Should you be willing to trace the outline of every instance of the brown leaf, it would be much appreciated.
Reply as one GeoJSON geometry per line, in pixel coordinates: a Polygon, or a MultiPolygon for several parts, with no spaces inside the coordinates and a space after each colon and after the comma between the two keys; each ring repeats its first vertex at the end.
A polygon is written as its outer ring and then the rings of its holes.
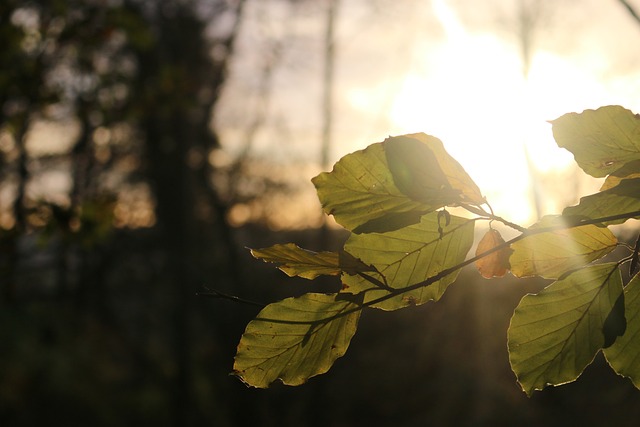
{"type": "MultiPolygon", "coordinates": [[[[510,268],[509,259],[511,252],[510,246],[505,247],[483,257],[475,262],[477,269],[484,278],[501,277],[505,275],[510,268]]],[[[479,243],[476,252],[476,257],[500,245],[506,243],[497,230],[489,229],[479,243]]]]}

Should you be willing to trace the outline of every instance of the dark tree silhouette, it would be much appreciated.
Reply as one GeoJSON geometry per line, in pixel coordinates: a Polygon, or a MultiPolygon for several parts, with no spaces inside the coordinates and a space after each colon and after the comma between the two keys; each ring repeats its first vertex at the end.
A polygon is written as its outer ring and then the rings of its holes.
{"type": "MultiPolygon", "coordinates": [[[[200,416],[194,407],[192,362],[194,357],[192,327],[197,320],[195,296],[202,284],[218,279],[224,287],[237,277],[236,247],[225,219],[227,206],[221,201],[211,183],[212,168],[206,156],[219,145],[210,119],[223,86],[242,16],[244,1],[182,2],[169,1],[149,2],[131,0],[117,3],[85,1],[59,2],[14,0],[1,5],[0,33],[5,43],[0,56],[3,71],[0,75],[0,130],[14,144],[2,151],[2,185],[13,190],[12,208],[3,215],[14,222],[2,237],[3,307],[13,306],[27,316],[35,301],[53,298],[55,302],[39,320],[44,322],[69,303],[73,309],[59,318],[72,323],[82,318],[96,322],[126,348],[125,356],[142,375],[165,384],[162,398],[170,403],[173,425],[188,425],[200,416]],[[139,229],[111,229],[111,223],[127,193],[138,184],[150,189],[152,216],[149,232],[139,229]],[[43,156],[28,151],[30,131],[38,124],[56,123],[75,123],[77,130],[69,150],[43,156]],[[137,306],[139,318],[161,318],[157,330],[139,342],[121,313],[123,300],[116,295],[127,280],[133,288],[127,301],[137,306]],[[54,169],[69,174],[71,186],[56,197],[38,194],[37,182],[54,169]],[[155,337],[161,339],[161,359],[146,344],[155,337]],[[216,37],[207,37],[206,25],[225,26],[226,31],[215,31],[216,37]],[[150,290],[162,295],[151,298],[152,310],[142,310],[150,290]],[[38,236],[45,244],[39,250],[31,245],[32,236],[38,236]],[[148,265],[132,266],[131,260],[141,255],[148,265]],[[145,276],[137,286],[132,267],[145,276]],[[42,285],[44,276],[54,278],[49,287],[42,285]]],[[[82,341],[89,332],[80,327],[71,336],[82,341]]],[[[38,416],[14,413],[14,422],[38,416]]],[[[21,396],[25,399],[48,394],[44,390],[21,396]]],[[[58,335],[58,327],[49,324],[45,329],[58,335]]]]}

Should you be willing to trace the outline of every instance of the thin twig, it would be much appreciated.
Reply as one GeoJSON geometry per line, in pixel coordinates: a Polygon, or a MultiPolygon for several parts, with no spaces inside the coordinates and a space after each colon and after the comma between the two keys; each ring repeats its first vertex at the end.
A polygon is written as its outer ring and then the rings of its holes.
{"type": "Polygon", "coordinates": [[[266,304],[246,299],[236,296],[224,293],[214,289],[210,289],[206,287],[202,287],[207,291],[205,292],[199,292],[195,294],[198,296],[203,296],[213,298],[227,299],[236,302],[242,303],[248,305],[256,306],[262,308],[266,307],[266,304]]]}
{"type": "Polygon", "coordinates": [[[639,25],[640,23],[640,16],[635,10],[631,4],[626,0],[619,0],[623,7],[625,7],[631,16],[636,20],[639,25]]]}
{"type": "Polygon", "coordinates": [[[493,210],[491,208],[491,213],[485,211],[482,208],[470,205],[461,205],[461,207],[472,213],[476,214],[482,217],[500,222],[507,226],[520,232],[525,232],[526,228],[514,223],[507,220],[499,216],[493,214],[493,210]]]}

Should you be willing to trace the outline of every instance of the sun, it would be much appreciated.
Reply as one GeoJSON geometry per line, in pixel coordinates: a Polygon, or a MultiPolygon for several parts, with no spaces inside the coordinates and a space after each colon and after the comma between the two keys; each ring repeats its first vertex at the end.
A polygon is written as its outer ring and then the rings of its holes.
{"type": "Polygon", "coordinates": [[[392,104],[389,115],[396,134],[408,133],[421,131],[440,138],[451,155],[459,161],[482,190],[496,212],[521,224],[527,225],[537,220],[533,182],[541,174],[565,168],[572,164],[572,156],[557,146],[553,139],[549,121],[567,112],[597,107],[599,102],[606,99],[606,95],[597,79],[566,59],[547,52],[539,52],[532,58],[530,72],[526,78],[522,72],[522,63],[517,47],[491,34],[469,34],[444,0],[433,0],[433,11],[445,31],[446,41],[437,48],[416,47],[422,49],[420,65],[403,79],[401,86],[392,104]]]}

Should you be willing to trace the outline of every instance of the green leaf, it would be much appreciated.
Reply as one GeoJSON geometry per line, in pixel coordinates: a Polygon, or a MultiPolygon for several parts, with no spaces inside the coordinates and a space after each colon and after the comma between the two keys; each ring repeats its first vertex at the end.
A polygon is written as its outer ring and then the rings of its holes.
{"type": "MultiPolygon", "coordinates": [[[[368,275],[342,275],[343,291],[356,294],[365,293],[364,301],[368,302],[388,295],[398,289],[402,289],[421,282],[448,268],[453,267],[463,262],[472,245],[474,236],[474,221],[450,215],[449,226],[440,222],[436,212],[424,215],[420,223],[393,232],[351,235],[345,245],[345,250],[365,263],[374,266],[379,273],[368,275]],[[442,227],[442,236],[438,230],[442,227]]],[[[439,299],[457,275],[457,271],[436,281],[428,286],[409,291],[373,305],[384,310],[393,310],[415,304],[422,304],[428,301],[439,299]]]]}
{"type": "Polygon", "coordinates": [[[572,113],[566,114],[551,122],[554,136],[557,144],[573,153],[576,161],[585,172],[595,177],[603,177],[619,169],[624,165],[631,161],[640,159],[640,117],[620,106],[606,106],[595,110],[586,110],[582,113],[572,113]]]}
{"type": "Polygon", "coordinates": [[[635,178],[631,179],[624,179],[615,187],[581,198],[577,206],[568,207],[563,210],[563,216],[569,217],[573,216],[578,218],[595,219],[618,215],[624,216],[623,218],[615,220],[603,221],[601,225],[607,225],[623,223],[630,218],[636,218],[640,217],[640,178],[635,178]]]}
{"type": "MultiPolygon", "coordinates": [[[[547,278],[557,278],[566,272],[585,265],[601,257],[615,249],[618,240],[609,229],[591,225],[571,228],[563,228],[531,235],[511,245],[512,253],[509,259],[512,273],[518,277],[539,276],[547,278]]],[[[563,227],[565,219],[561,216],[550,215],[544,217],[537,223],[530,227],[531,232],[537,229],[551,227],[563,227]]]]}
{"type": "Polygon", "coordinates": [[[508,333],[508,344],[510,363],[515,374],[524,391],[529,395],[535,390],[540,390],[549,385],[558,385],[575,380],[592,360],[605,343],[604,325],[622,291],[622,281],[620,271],[616,263],[608,263],[581,268],[556,281],[536,295],[529,294],[522,298],[512,317],[508,333]]]}
{"type": "Polygon", "coordinates": [[[389,215],[412,213],[419,213],[413,216],[413,220],[418,220],[421,213],[437,209],[437,206],[426,206],[422,203],[411,199],[400,191],[395,185],[387,165],[384,151],[380,142],[369,146],[365,149],[347,155],[337,162],[330,173],[323,172],[311,180],[316,188],[319,199],[326,213],[333,216],[340,225],[351,231],[373,220],[378,220],[389,215]]]}
{"type": "Polygon", "coordinates": [[[457,205],[463,203],[479,205],[485,201],[476,185],[460,165],[447,153],[440,139],[421,133],[388,138],[382,143],[373,144],[366,149],[347,155],[334,165],[332,172],[319,174],[312,181],[316,187],[318,196],[325,211],[334,217],[339,224],[356,233],[381,232],[394,230],[419,222],[421,216],[447,205],[457,205]]]}
{"type": "Polygon", "coordinates": [[[344,355],[355,332],[360,314],[359,305],[346,299],[343,295],[310,293],[294,298],[289,298],[269,305],[262,310],[255,319],[248,324],[238,346],[233,372],[247,384],[254,387],[265,388],[279,378],[286,385],[299,385],[307,381],[310,377],[327,372],[336,359],[344,355]]]}
{"type": "Polygon", "coordinates": [[[477,204],[483,203],[483,199],[477,187],[461,166],[446,151],[441,141],[434,137],[422,133],[388,138],[383,143],[388,166],[398,189],[411,198],[427,205],[436,206],[456,205],[465,201],[477,204]]]}
{"type": "Polygon", "coordinates": [[[609,175],[599,190],[602,191],[607,190],[616,186],[624,179],[640,178],[640,160],[636,160],[628,163],[623,166],[609,175]]]}
{"type": "Polygon", "coordinates": [[[315,252],[301,248],[292,243],[285,244],[277,244],[268,248],[260,249],[252,249],[251,254],[256,258],[269,262],[278,264],[278,268],[290,276],[299,276],[308,279],[313,279],[321,275],[338,275],[344,271],[350,274],[354,274],[360,271],[372,271],[373,269],[346,253],[322,252],[315,252]]]}
{"type": "Polygon", "coordinates": [[[612,346],[604,350],[607,361],[618,374],[630,378],[636,388],[640,388],[640,283],[640,275],[636,275],[627,285],[624,292],[625,296],[625,311],[627,319],[627,325],[626,330],[622,336],[618,338],[612,346]]]}
{"type": "Polygon", "coordinates": [[[486,201],[477,185],[456,159],[455,159],[445,150],[444,145],[440,139],[424,133],[415,133],[406,136],[417,139],[428,147],[432,151],[449,182],[452,188],[459,191],[462,195],[464,203],[479,205],[486,203],[486,201]]]}
{"type": "Polygon", "coordinates": [[[603,331],[605,339],[603,347],[605,349],[609,347],[621,336],[625,333],[626,329],[625,304],[625,297],[624,292],[620,294],[606,320],[603,326],[603,331]]]}
{"type": "Polygon", "coordinates": [[[453,189],[439,165],[435,155],[431,149],[417,139],[405,136],[387,138],[383,143],[387,163],[395,184],[398,189],[411,198],[426,204],[444,206],[460,199],[460,192],[453,189]]]}

